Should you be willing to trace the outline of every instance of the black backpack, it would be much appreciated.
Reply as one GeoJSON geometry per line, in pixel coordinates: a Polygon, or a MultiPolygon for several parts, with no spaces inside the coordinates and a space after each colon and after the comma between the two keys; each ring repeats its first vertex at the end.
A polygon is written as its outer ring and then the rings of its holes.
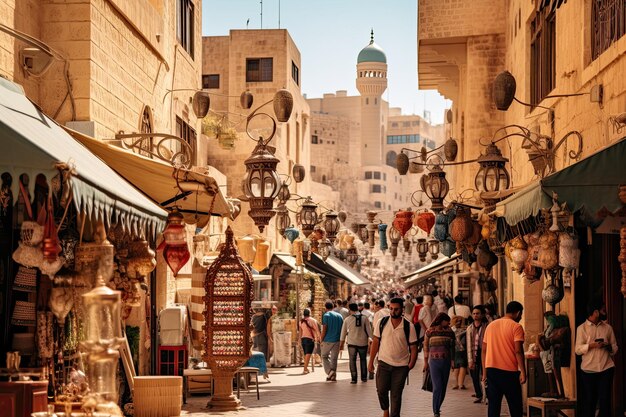
{"type": "MultiPolygon", "coordinates": [[[[408,345],[412,344],[409,342],[410,338],[410,329],[411,323],[403,317],[402,320],[403,320],[403,324],[405,336],[408,345]]],[[[383,328],[384,330],[385,325],[389,322],[390,316],[385,316],[380,319],[379,326],[380,340],[382,340],[383,328]]]]}

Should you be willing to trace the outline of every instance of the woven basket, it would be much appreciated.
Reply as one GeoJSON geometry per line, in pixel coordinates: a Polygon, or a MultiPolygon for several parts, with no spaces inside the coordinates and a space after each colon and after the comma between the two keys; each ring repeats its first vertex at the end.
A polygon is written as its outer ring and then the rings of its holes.
{"type": "Polygon", "coordinates": [[[15,306],[13,313],[11,322],[13,325],[24,326],[35,326],[36,319],[35,304],[36,303],[24,301],[16,301],[15,306]]]}
{"type": "Polygon", "coordinates": [[[134,378],[134,403],[135,417],[164,417],[179,416],[182,408],[182,377],[176,376],[142,376],[134,378]]]}
{"type": "Polygon", "coordinates": [[[30,292],[36,292],[37,282],[37,269],[25,267],[20,265],[16,274],[13,285],[13,289],[17,291],[30,292]]]}

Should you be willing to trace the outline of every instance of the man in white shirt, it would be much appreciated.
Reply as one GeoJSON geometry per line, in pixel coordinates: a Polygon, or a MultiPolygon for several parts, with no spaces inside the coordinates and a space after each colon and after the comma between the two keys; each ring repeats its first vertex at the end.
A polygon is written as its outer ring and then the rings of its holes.
{"type": "Polygon", "coordinates": [[[439,294],[437,290],[434,290],[431,295],[432,295],[433,299],[434,306],[436,307],[438,313],[441,312],[445,313],[447,311],[447,307],[444,300],[443,299],[439,294]]]}
{"type": "Polygon", "coordinates": [[[611,396],[615,366],[613,358],[618,349],[615,336],[612,327],[605,321],[607,318],[605,306],[594,305],[589,307],[587,320],[577,328],[576,337],[575,353],[582,356],[581,371],[581,380],[584,396],[581,402],[582,417],[592,417],[596,415],[596,406],[600,411],[597,417],[609,417],[611,413],[611,396]]]}
{"type": "Polygon", "coordinates": [[[419,313],[418,319],[418,323],[420,324],[422,331],[420,334],[425,334],[438,312],[437,308],[433,304],[433,300],[432,296],[426,295],[424,297],[423,304],[424,304],[419,313]]]}
{"type": "Polygon", "coordinates": [[[463,304],[463,299],[462,295],[458,294],[458,295],[454,297],[454,304],[448,311],[448,315],[452,319],[457,316],[462,316],[464,323],[470,317],[471,313],[469,306],[463,304]]]}
{"type": "Polygon", "coordinates": [[[376,373],[376,384],[379,401],[384,417],[400,417],[402,394],[409,371],[414,367],[417,359],[417,339],[415,328],[410,322],[403,318],[403,298],[393,298],[390,303],[390,317],[381,319],[374,329],[374,339],[372,343],[371,352],[368,368],[370,372],[374,372],[374,358],[378,354],[378,367],[376,373]]]}

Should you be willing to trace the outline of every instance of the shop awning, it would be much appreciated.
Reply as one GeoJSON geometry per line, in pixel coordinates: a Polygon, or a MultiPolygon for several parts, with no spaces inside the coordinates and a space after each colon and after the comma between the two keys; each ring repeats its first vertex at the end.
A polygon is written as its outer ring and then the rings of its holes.
{"type": "Polygon", "coordinates": [[[0,154],[0,171],[9,173],[13,176],[12,186],[14,198],[20,193],[18,179],[21,174],[27,174],[29,178],[29,187],[32,195],[36,176],[43,173],[49,181],[60,172],[55,167],[56,163],[67,163],[75,172],[71,179],[73,201],[79,210],[96,219],[101,219],[111,222],[113,214],[129,229],[144,230],[152,233],[164,227],[167,213],[156,205],[109,167],[80,143],[75,140],[53,120],[47,116],[24,95],[15,89],[6,87],[5,83],[0,83],[0,143],[2,147],[0,154]]]}
{"type": "Polygon", "coordinates": [[[405,280],[404,284],[406,288],[420,284],[430,277],[434,274],[439,272],[443,269],[449,266],[452,266],[460,256],[461,255],[455,253],[450,258],[446,257],[437,260],[417,270],[410,274],[400,277],[405,280]]]}
{"type": "Polygon", "coordinates": [[[163,208],[177,206],[189,224],[197,224],[201,228],[208,220],[208,214],[231,218],[231,206],[227,201],[216,181],[210,176],[211,167],[207,173],[190,170],[180,169],[178,173],[179,185],[174,176],[174,168],[170,165],[103,142],[68,129],[70,134],[97,155],[119,174],[137,187],[163,208]],[[183,190],[179,189],[178,184],[183,190]]]}
{"type": "MultiPolygon", "coordinates": [[[[295,257],[287,253],[273,253],[272,258],[270,262],[271,264],[275,263],[275,259],[288,267],[293,271],[297,271],[298,267],[296,265],[295,261],[295,257]]],[[[312,273],[305,266],[303,269],[303,273],[312,273]]]]}
{"type": "Polygon", "coordinates": [[[348,281],[355,285],[369,285],[369,280],[348,265],[332,255],[327,258],[325,262],[319,255],[312,253],[309,260],[305,258],[306,265],[312,270],[319,273],[339,279],[347,280],[348,281]]]}
{"type": "Polygon", "coordinates": [[[618,196],[618,186],[626,183],[626,137],[625,137],[576,163],[529,185],[510,197],[496,204],[496,215],[504,217],[509,225],[513,225],[531,216],[539,213],[540,209],[550,207],[552,203],[552,192],[558,193],[558,202],[566,204],[571,211],[582,211],[594,218],[600,210],[604,208],[611,212],[619,210],[622,206],[618,196]]]}

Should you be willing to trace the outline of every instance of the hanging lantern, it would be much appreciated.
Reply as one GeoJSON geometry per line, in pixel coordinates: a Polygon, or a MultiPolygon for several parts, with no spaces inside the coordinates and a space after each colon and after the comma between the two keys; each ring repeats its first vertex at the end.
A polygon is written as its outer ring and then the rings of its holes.
{"type": "Polygon", "coordinates": [[[449,184],[445,177],[446,175],[445,171],[443,171],[439,165],[435,165],[428,174],[423,175],[420,182],[422,190],[428,197],[431,201],[431,210],[438,212],[444,209],[443,202],[449,190],[449,184]]]}
{"type": "Polygon", "coordinates": [[[580,258],[581,252],[578,248],[578,239],[568,233],[563,233],[559,235],[559,266],[569,269],[578,269],[580,258]]]}
{"type": "Polygon", "coordinates": [[[441,242],[441,253],[447,257],[451,257],[456,251],[456,243],[450,240],[447,239],[441,242]]]}
{"type": "Polygon", "coordinates": [[[296,228],[292,226],[285,228],[284,234],[283,232],[284,237],[292,243],[297,239],[300,234],[299,230],[296,228]]]}
{"type": "Polygon", "coordinates": [[[358,235],[359,233],[359,224],[357,223],[352,223],[351,226],[351,230],[354,234],[358,235]]]}
{"type": "Polygon", "coordinates": [[[513,270],[521,273],[527,260],[529,255],[528,250],[528,246],[524,240],[521,236],[517,236],[507,243],[509,243],[509,253],[509,257],[513,264],[513,270]]]}
{"type": "Polygon", "coordinates": [[[181,268],[188,262],[191,257],[186,240],[186,234],[183,216],[178,210],[174,209],[168,216],[166,227],[163,232],[163,241],[156,250],[163,250],[163,256],[166,262],[176,277],[181,268]]]}
{"type": "Polygon", "coordinates": [[[372,251],[375,246],[375,236],[376,232],[378,229],[377,225],[372,223],[368,223],[366,227],[368,236],[368,245],[372,251]]]}
{"type": "Polygon", "coordinates": [[[291,225],[291,221],[287,207],[284,205],[280,205],[275,209],[276,213],[276,227],[280,235],[283,236],[287,228],[291,225]]]}
{"type": "Polygon", "coordinates": [[[276,167],[280,160],[274,156],[269,147],[260,141],[255,148],[251,155],[244,163],[246,166],[246,173],[244,177],[244,192],[250,205],[250,209],[248,213],[258,227],[260,232],[263,232],[265,226],[269,224],[270,219],[276,214],[273,209],[273,203],[280,189],[280,180],[276,171],[276,167]]]}
{"type": "Polygon", "coordinates": [[[432,212],[428,211],[423,211],[418,213],[415,220],[415,225],[422,230],[428,235],[429,235],[435,223],[435,216],[432,212]]]}
{"type": "Polygon", "coordinates": [[[391,242],[391,254],[394,261],[396,260],[398,252],[398,247],[399,243],[402,238],[402,236],[398,230],[394,227],[392,226],[389,230],[389,239],[391,242]]]}
{"type": "Polygon", "coordinates": [[[270,259],[269,254],[270,247],[270,243],[260,238],[256,245],[256,252],[254,260],[251,266],[257,271],[262,271],[268,267],[270,259]]]}
{"type": "Polygon", "coordinates": [[[273,100],[273,104],[274,112],[276,117],[279,122],[287,122],[289,119],[292,112],[293,106],[293,96],[288,90],[284,89],[279,89],[275,94],[273,100]]]}
{"type": "Polygon", "coordinates": [[[435,240],[436,239],[432,239],[428,241],[428,250],[433,260],[437,259],[439,254],[440,249],[439,246],[439,241],[435,240]]]}
{"type": "Polygon", "coordinates": [[[394,219],[392,223],[393,228],[394,228],[400,232],[401,236],[404,236],[409,230],[412,226],[414,214],[411,210],[401,211],[396,212],[394,219]]]}
{"type": "Polygon", "coordinates": [[[358,232],[360,240],[364,243],[368,240],[368,235],[367,224],[365,223],[359,223],[359,230],[358,232]]]}
{"type": "Polygon", "coordinates": [[[483,240],[479,243],[478,248],[477,261],[479,265],[489,271],[496,265],[498,261],[498,257],[490,249],[487,242],[483,240]]]}
{"type": "Polygon", "coordinates": [[[283,182],[280,187],[276,199],[278,200],[279,204],[284,205],[291,198],[291,194],[287,184],[283,182]]]}
{"type": "Polygon", "coordinates": [[[380,250],[384,253],[388,249],[387,238],[386,229],[387,231],[387,224],[382,223],[378,225],[379,239],[379,246],[380,250]]]}
{"type": "Polygon", "coordinates": [[[347,250],[346,255],[346,259],[348,263],[351,267],[354,267],[358,260],[359,256],[355,247],[353,246],[347,250]]]}
{"type": "Polygon", "coordinates": [[[474,230],[472,221],[467,210],[465,210],[462,206],[458,206],[456,212],[456,216],[449,225],[449,232],[450,236],[453,240],[457,242],[461,242],[466,240],[472,236],[474,230]]]}
{"type": "Polygon", "coordinates": [[[503,157],[501,152],[495,144],[491,144],[487,147],[485,155],[480,155],[477,160],[480,166],[480,168],[475,178],[475,186],[477,190],[485,192],[499,191],[508,189],[510,185],[510,176],[504,165],[509,161],[503,157]]]}
{"type": "Polygon", "coordinates": [[[255,243],[253,238],[249,236],[244,236],[244,237],[236,239],[236,244],[239,252],[239,256],[243,259],[242,260],[248,264],[250,264],[255,261],[256,252],[255,243]]]}
{"type": "Polygon", "coordinates": [[[330,255],[332,249],[332,245],[329,239],[325,238],[318,242],[318,253],[322,258],[324,262],[325,262],[330,255]]]}
{"type": "Polygon", "coordinates": [[[300,210],[298,214],[298,218],[301,225],[302,231],[304,236],[308,237],[313,231],[318,222],[317,205],[308,197],[301,206],[300,210]]]}
{"type": "Polygon", "coordinates": [[[411,247],[411,240],[407,233],[402,239],[403,244],[405,253],[410,253],[411,247]]]}
{"type": "Polygon", "coordinates": [[[408,172],[409,166],[409,156],[402,151],[397,155],[396,160],[396,167],[400,175],[404,175],[408,172]]]}
{"type": "Polygon", "coordinates": [[[516,89],[516,81],[512,74],[508,71],[503,71],[495,78],[492,91],[493,95],[493,99],[497,109],[503,111],[509,110],[508,109],[515,97],[516,89]]]}
{"type": "Polygon", "coordinates": [[[292,169],[292,175],[296,183],[300,183],[305,180],[305,175],[306,171],[303,165],[297,164],[295,164],[292,169]]]}
{"type": "Polygon", "coordinates": [[[338,213],[338,217],[341,223],[344,224],[347,219],[347,213],[345,211],[341,211],[338,213]]]}
{"type": "Polygon", "coordinates": [[[444,155],[446,159],[446,161],[450,162],[455,160],[458,152],[458,146],[457,142],[453,138],[449,138],[444,144],[444,155]]]}
{"type": "Polygon", "coordinates": [[[252,107],[253,101],[253,97],[252,93],[248,90],[245,91],[240,94],[240,104],[243,109],[249,109],[252,107]]]}
{"type": "Polygon", "coordinates": [[[325,218],[323,224],[324,229],[326,232],[326,236],[330,241],[331,243],[335,243],[334,242],[341,226],[341,224],[338,218],[338,213],[331,211],[325,214],[325,218]]]}
{"type": "Polygon", "coordinates": [[[375,218],[378,213],[375,211],[369,210],[371,211],[367,211],[366,214],[368,222],[369,223],[374,223],[375,219],[375,218]]]}
{"type": "Polygon", "coordinates": [[[83,299],[83,307],[85,314],[84,326],[85,326],[84,340],[80,344],[88,351],[118,347],[123,339],[121,321],[121,292],[112,290],[105,285],[103,277],[99,275],[95,287],[90,291],[82,295],[83,299]]]}
{"type": "Polygon", "coordinates": [[[417,240],[416,249],[419,256],[420,262],[424,262],[428,253],[429,249],[428,241],[423,238],[421,238],[417,240]]]}
{"type": "Polygon", "coordinates": [[[197,91],[194,95],[192,99],[192,107],[195,114],[197,118],[201,119],[205,117],[208,113],[210,105],[210,98],[208,93],[204,91],[197,91]]]}

